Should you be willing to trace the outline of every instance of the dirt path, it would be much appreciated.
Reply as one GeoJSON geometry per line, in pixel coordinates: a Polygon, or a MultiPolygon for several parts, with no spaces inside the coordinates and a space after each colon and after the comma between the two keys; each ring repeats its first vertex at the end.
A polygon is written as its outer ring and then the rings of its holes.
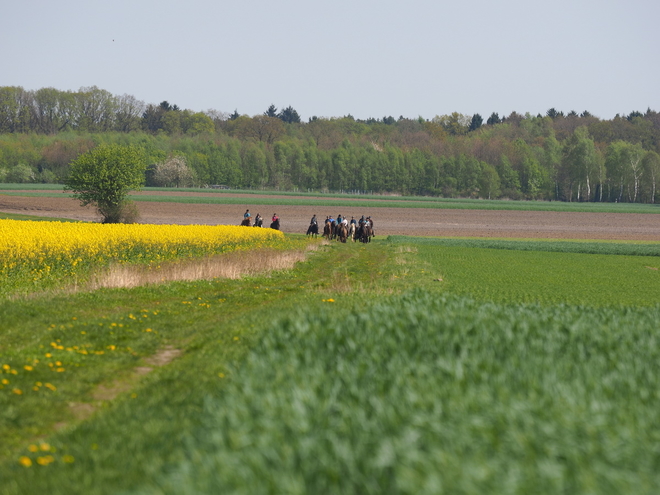
{"type": "MultiPolygon", "coordinates": [[[[648,214],[501,211],[485,210],[465,210],[398,208],[375,208],[352,207],[350,201],[340,201],[332,207],[260,205],[250,205],[249,200],[260,196],[245,195],[246,204],[242,205],[137,202],[141,223],[166,224],[239,224],[246,207],[255,215],[259,212],[265,218],[267,226],[273,213],[281,217],[283,232],[300,233],[305,232],[312,214],[316,214],[321,221],[328,215],[342,215],[359,217],[363,214],[373,216],[377,236],[395,234],[410,235],[488,237],[601,239],[622,240],[649,240],[660,241],[660,216],[648,214]]],[[[16,213],[94,221],[100,220],[93,209],[80,207],[77,201],[67,198],[53,198],[6,196],[0,195],[0,212],[16,213]]]]}

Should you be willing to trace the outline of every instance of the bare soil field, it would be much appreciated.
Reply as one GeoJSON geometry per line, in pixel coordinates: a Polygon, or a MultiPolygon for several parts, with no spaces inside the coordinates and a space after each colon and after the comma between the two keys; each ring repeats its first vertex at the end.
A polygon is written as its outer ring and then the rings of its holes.
{"type": "MultiPolygon", "coordinates": [[[[249,208],[253,216],[260,212],[267,227],[274,212],[281,218],[282,231],[290,233],[304,233],[312,215],[316,214],[322,224],[327,215],[361,216],[368,215],[373,218],[376,236],[395,235],[471,237],[635,240],[660,241],[660,216],[651,214],[641,214],[554,212],[430,209],[422,208],[389,208],[377,207],[375,203],[373,208],[351,207],[351,200],[337,199],[337,207],[295,206],[277,206],[277,197],[273,197],[274,205],[250,205],[250,198],[266,198],[270,196],[243,195],[246,201],[244,205],[197,204],[164,202],[136,202],[140,213],[140,223],[165,224],[219,224],[238,225],[242,219],[245,209],[249,208]]],[[[82,208],[78,201],[68,198],[4,196],[0,194],[0,212],[13,213],[91,221],[98,221],[99,217],[93,208],[82,208]]],[[[178,193],[178,195],[202,195],[205,193],[178,193]]]]}

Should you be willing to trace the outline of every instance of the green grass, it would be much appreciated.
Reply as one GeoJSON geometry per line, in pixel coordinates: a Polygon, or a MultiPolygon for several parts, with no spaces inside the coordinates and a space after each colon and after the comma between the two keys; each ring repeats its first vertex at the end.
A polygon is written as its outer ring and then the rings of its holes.
{"type": "Polygon", "coordinates": [[[368,245],[332,243],[290,271],[257,278],[169,284],[153,287],[0,302],[0,356],[20,372],[12,380],[26,379],[37,372],[60,379],[51,395],[15,395],[0,389],[0,483],[5,493],[93,494],[100,493],[465,493],[657,493],[660,486],[660,419],[660,346],[657,282],[657,257],[446,246],[425,240],[377,240],[368,245]],[[167,345],[184,350],[184,356],[136,381],[130,390],[100,408],[84,423],[73,420],[68,403],[88,402],[96,385],[126,376],[146,356],[167,345]],[[23,361],[43,357],[59,338],[66,371],[23,370],[23,361]],[[90,357],[66,350],[90,343],[106,352],[90,357]],[[30,452],[46,440],[54,461],[45,467],[35,463],[47,451],[30,452]],[[34,461],[28,469],[18,463],[21,455],[34,461]],[[52,427],[61,420],[69,425],[55,433],[52,427]]]}
{"type": "Polygon", "coordinates": [[[404,276],[415,281],[418,286],[442,285],[447,292],[482,300],[503,303],[537,303],[546,305],[565,304],[599,307],[616,306],[652,306],[660,303],[660,260],[657,255],[657,245],[587,242],[492,241],[462,240],[446,243],[442,240],[402,238],[391,238],[403,253],[399,255],[404,262],[408,259],[404,276]],[[623,252],[627,254],[589,254],[593,252],[623,252]],[[646,256],[649,251],[654,256],[646,256]]]}
{"type": "Polygon", "coordinates": [[[389,236],[388,241],[400,244],[413,244],[417,246],[435,246],[497,249],[519,251],[534,251],[570,253],[642,256],[660,256],[660,241],[653,242],[647,241],[605,241],[577,240],[529,239],[500,239],[466,238],[417,237],[403,236],[389,236]]]}
{"type": "MultiPolygon", "coordinates": [[[[272,197],[266,198],[250,198],[249,203],[255,205],[279,205],[331,207],[341,204],[342,200],[350,200],[350,205],[357,207],[419,208],[442,209],[508,210],[527,211],[586,212],[615,213],[660,213],[659,205],[631,203],[582,203],[527,201],[484,200],[412,196],[363,195],[244,190],[218,190],[202,188],[144,188],[144,192],[154,191],[165,192],[200,192],[209,193],[214,196],[192,197],[153,195],[144,194],[131,196],[136,201],[192,203],[197,204],[246,204],[246,198],[231,198],[229,194],[267,195],[272,197]]],[[[31,197],[60,197],[62,193],[53,193],[49,191],[63,190],[61,185],[45,184],[0,184],[1,194],[31,197]]]]}

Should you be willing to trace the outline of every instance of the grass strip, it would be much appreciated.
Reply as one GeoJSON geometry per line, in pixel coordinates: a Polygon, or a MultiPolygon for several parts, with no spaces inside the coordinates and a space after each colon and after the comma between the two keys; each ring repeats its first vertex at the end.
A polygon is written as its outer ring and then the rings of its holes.
{"type": "Polygon", "coordinates": [[[464,247],[475,248],[526,251],[535,251],[569,253],[599,254],[606,255],[646,256],[660,256],[660,242],[646,242],[642,241],[626,242],[615,241],[551,240],[514,240],[474,238],[446,238],[399,236],[394,235],[387,238],[389,242],[400,244],[411,244],[429,246],[464,247]]]}

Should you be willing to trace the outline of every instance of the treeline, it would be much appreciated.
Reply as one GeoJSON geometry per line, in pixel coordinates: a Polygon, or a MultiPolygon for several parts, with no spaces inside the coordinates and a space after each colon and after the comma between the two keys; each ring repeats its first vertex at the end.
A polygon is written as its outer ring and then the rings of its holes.
{"type": "Polygon", "coordinates": [[[28,92],[19,87],[0,87],[0,182],[63,182],[71,160],[101,143],[137,145],[144,149],[151,166],[146,177],[148,185],[224,185],[235,188],[389,193],[454,197],[530,199],[573,201],[657,202],[657,181],[660,174],[660,113],[649,110],[602,120],[585,111],[581,113],[548,110],[545,116],[513,113],[503,118],[494,112],[485,120],[478,114],[470,116],[457,113],[429,118],[384,117],[361,120],[348,116],[337,118],[312,117],[305,123],[291,106],[280,111],[272,104],[262,115],[251,116],[209,110],[204,113],[181,109],[167,102],[148,105],[129,95],[116,96],[95,87],[72,92],[47,88],[28,92]],[[177,177],[164,184],[155,171],[164,171],[169,163],[176,163],[177,169],[161,176],[177,177]]]}

